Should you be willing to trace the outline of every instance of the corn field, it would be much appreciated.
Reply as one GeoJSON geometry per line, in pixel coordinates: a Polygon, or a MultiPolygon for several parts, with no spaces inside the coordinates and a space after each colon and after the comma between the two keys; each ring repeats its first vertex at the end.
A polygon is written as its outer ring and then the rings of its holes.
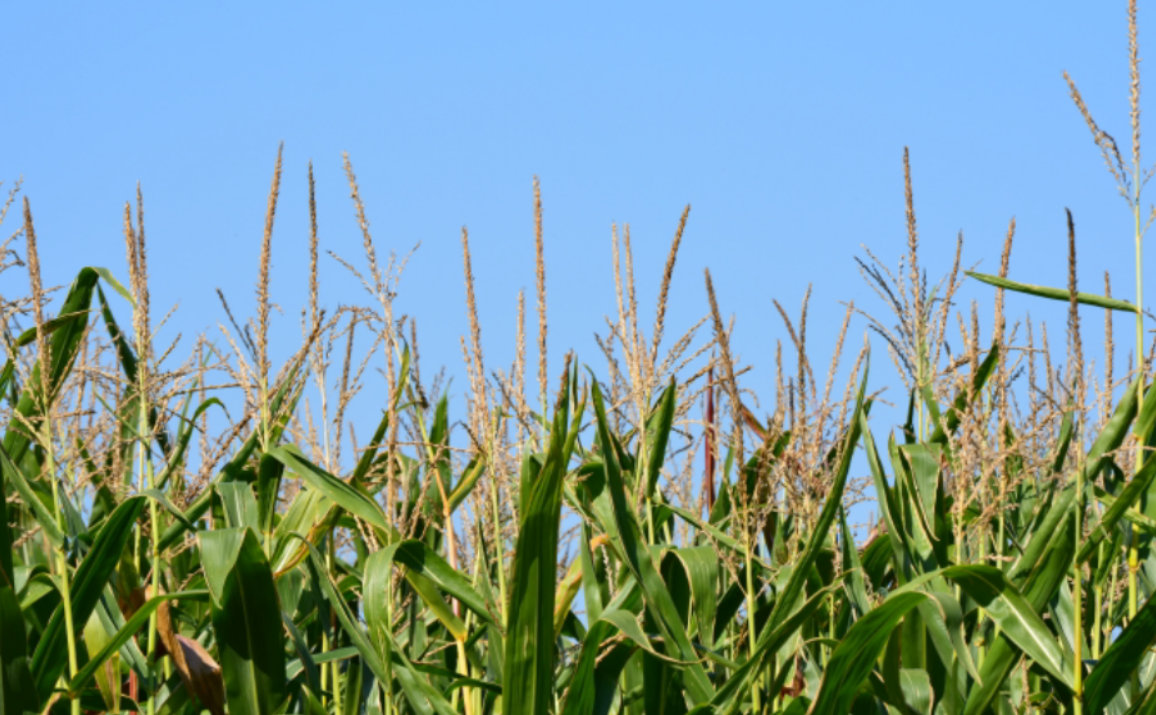
{"type": "Polygon", "coordinates": [[[84,267],[64,290],[44,287],[31,201],[13,185],[0,218],[9,228],[0,268],[28,281],[24,296],[0,298],[7,357],[0,378],[0,713],[64,712],[392,714],[787,713],[1156,713],[1156,389],[1143,295],[1142,242],[1153,211],[1142,202],[1136,6],[1129,7],[1132,148],[1127,158],[1093,118],[1071,77],[1068,88],[1134,220],[1135,294],[1127,300],[1076,286],[1077,234],[1073,215],[1060,222],[1070,264],[1067,286],[1036,286],[1010,278],[1015,222],[1010,223],[997,275],[961,270],[962,238],[953,265],[936,283],[920,263],[911,163],[903,152],[908,237],[896,268],[867,253],[858,263],[881,308],[849,305],[825,379],[817,379],[807,346],[807,296],[797,317],[775,304],[787,335],[775,353],[774,383],[761,400],[731,344],[733,331],[706,272],[702,317],[673,340],[665,336],[667,299],[690,206],[677,223],[649,330],[641,323],[629,226],[612,233],[616,312],[598,338],[600,353],[549,365],[542,201],[534,180],[537,336],[529,336],[524,296],[518,295],[516,360],[504,370],[485,366],[467,231],[461,235],[469,332],[462,340],[466,397],[457,400],[440,374],[422,373],[416,317],[395,312],[405,257],[380,261],[351,162],[344,162],[364,255],[340,262],[365,289],[364,305],[322,306],[312,165],[310,273],[298,351],[279,365],[270,357],[270,267],[282,169],[278,152],[262,241],[255,316],[239,321],[221,296],[228,324],[185,345],[154,341],[142,193],[124,207],[125,269],[84,267]],[[1063,352],[1051,352],[1045,324],[1004,316],[1007,290],[1069,305],[1063,352]],[[995,297],[989,328],[956,300],[965,283],[995,297]],[[1117,376],[1114,314],[1136,325],[1127,370],[1117,376]],[[372,396],[377,423],[352,423],[357,395],[372,396]],[[895,428],[879,422],[885,394],[905,419],[895,428]],[[1085,343],[1102,330],[1099,369],[1085,357],[1085,343]],[[852,324],[867,327],[861,350],[844,347],[852,324]]]}

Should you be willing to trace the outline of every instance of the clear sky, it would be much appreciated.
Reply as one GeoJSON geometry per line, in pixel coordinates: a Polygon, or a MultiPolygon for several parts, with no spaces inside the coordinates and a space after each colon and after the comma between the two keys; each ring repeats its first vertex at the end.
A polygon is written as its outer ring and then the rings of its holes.
{"type": "MultiPolygon", "coordinates": [[[[224,318],[214,293],[220,286],[238,312],[251,315],[266,197],[278,142],[285,141],[284,187],[275,230],[273,296],[285,311],[274,327],[281,354],[297,345],[307,274],[306,164],[316,166],[322,247],[359,259],[360,239],[341,169],[341,151],[351,153],[380,253],[420,246],[402,280],[398,309],[418,316],[423,363],[461,373],[458,337],[466,332],[459,227],[470,227],[487,359],[493,367],[510,364],[517,290],[534,287],[531,179],[540,175],[544,200],[551,359],[555,371],[566,348],[599,365],[591,335],[614,309],[610,224],[631,222],[647,326],[668,244],[684,203],[693,205],[674,281],[667,335],[673,337],[707,311],[701,270],[711,268],[724,314],[737,313],[735,344],[744,361],[758,365],[750,387],[767,392],[775,338],[787,338],[770,304],[774,297],[794,311],[810,282],[814,287],[810,341],[818,361],[825,361],[848,298],[872,310],[881,308],[859,277],[853,259],[864,243],[890,264],[905,250],[901,150],[911,147],[923,259],[933,277],[948,270],[956,232],[965,232],[965,262],[995,273],[1008,219],[1019,219],[1012,277],[1059,286],[1064,284],[1064,206],[1073,209],[1079,235],[1081,287],[1099,291],[1104,269],[1113,270],[1117,295],[1132,294],[1129,218],[1060,76],[1068,69],[1104,128],[1128,145],[1125,2],[559,4],[410,3],[396,10],[379,3],[80,4],[16,3],[4,7],[6,109],[0,135],[0,175],[7,183],[21,175],[34,211],[48,281],[66,284],[83,264],[106,265],[125,276],[121,213],[140,180],[145,197],[154,311],[180,304],[166,337],[212,329],[224,318]]],[[[323,304],[360,301],[359,288],[335,262],[322,263],[323,304]]],[[[1013,296],[1008,310],[1045,315],[1039,301],[1013,296]]],[[[898,384],[880,353],[873,385],[898,384]]],[[[10,271],[0,282],[7,295],[24,290],[23,278],[10,271]]],[[[989,299],[991,289],[969,283],[961,299],[989,299]]],[[[1142,48],[1156,19],[1140,8],[1142,48]]]]}

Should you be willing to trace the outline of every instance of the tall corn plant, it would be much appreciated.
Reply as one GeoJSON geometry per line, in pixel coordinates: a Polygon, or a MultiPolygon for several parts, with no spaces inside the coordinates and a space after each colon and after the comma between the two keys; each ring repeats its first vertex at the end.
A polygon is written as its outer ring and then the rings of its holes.
{"type": "MultiPolygon", "coordinates": [[[[819,398],[806,354],[806,316],[785,325],[798,357],[793,378],[779,364],[775,412],[762,420],[744,403],[743,372],[707,275],[713,340],[692,350],[694,329],[659,361],[666,296],[689,210],[683,212],[666,264],[650,342],[640,328],[628,226],[614,243],[619,314],[605,342],[606,374],[568,359],[552,406],[546,394],[545,281],[540,195],[535,181],[540,395],[526,396],[524,348],[509,375],[485,372],[466,239],[469,399],[463,423],[455,422],[449,393],[422,380],[413,318],[392,314],[398,260],[381,270],[351,166],[345,161],[368,267],[352,269],[375,302],[324,317],[317,291],[315,201],[310,298],[302,348],[275,373],[270,358],[270,255],[281,168],[279,156],[267,209],[256,320],[225,333],[232,353],[203,342],[184,369],[166,372],[150,346],[142,210],[125,218],[131,280],[127,291],[105,269],[83,268],[52,316],[33,314],[34,328],[17,329],[21,303],[5,309],[8,356],[0,381],[5,426],[0,467],[0,712],[306,713],[821,713],[1156,712],[1156,560],[1148,548],[1156,526],[1151,497],[1156,477],[1156,397],[1142,365],[1097,420],[1082,398],[1078,306],[1130,313],[1142,328],[1142,303],[1076,290],[1073,268],[1066,290],[1008,279],[1012,226],[999,275],[970,275],[999,288],[1068,302],[1072,314],[1068,371],[1049,369],[1041,389],[1020,349],[1003,329],[1002,296],[991,343],[965,327],[963,356],[946,362],[943,333],[957,288],[956,273],[930,291],[918,263],[910,159],[904,154],[909,244],[899,280],[876,264],[860,264],[899,317],[898,327],[871,321],[906,377],[907,422],[889,434],[879,430],[864,356],[841,403],[819,398]],[[353,457],[341,458],[345,411],[372,357],[385,357],[382,413],[353,457]],[[858,457],[871,484],[878,521],[864,542],[849,523],[858,457]],[[209,426],[233,397],[210,385],[210,362],[243,392],[243,410],[212,443],[209,426]],[[1013,410],[1017,374],[1028,371],[1030,405],[1042,391],[1058,409],[1021,415],[1013,410]],[[325,369],[335,345],[347,354],[335,386],[325,369]],[[374,344],[360,368],[351,354],[365,328],[374,344]],[[323,396],[319,423],[305,397],[311,378],[323,396]],[[707,363],[679,374],[686,353],[707,363]]],[[[1129,206],[1139,204],[1135,3],[1131,5],[1134,167],[1129,206]]],[[[1126,175],[1109,138],[1089,123],[1112,168],[1126,175]]]]}

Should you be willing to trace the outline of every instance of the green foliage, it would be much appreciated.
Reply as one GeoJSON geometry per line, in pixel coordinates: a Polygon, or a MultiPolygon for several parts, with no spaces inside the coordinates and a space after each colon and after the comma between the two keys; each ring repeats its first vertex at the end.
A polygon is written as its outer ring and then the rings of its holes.
{"type": "MultiPolygon", "coordinates": [[[[930,289],[918,268],[913,234],[902,285],[885,284],[890,272],[861,264],[899,314],[896,330],[869,317],[906,380],[906,425],[881,428],[865,348],[842,401],[818,396],[801,326],[787,326],[799,352],[797,375],[778,374],[775,411],[761,421],[746,404],[708,276],[714,339],[696,347],[694,329],[658,361],[664,297],[651,346],[639,329],[632,274],[608,343],[606,374],[567,360],[552,410],[546,394],[528,395],[524,375],[486,375],[475,324],[467,350],[468,398],[461,416],[452,392],[422,383],[413,332],[393,312],[393,275],[381,274],[354,183],[370,267],[357,275],[376,302],[325,318],[312,294],[304,346],[274,376],[268,361],[269,338],[233,324],[232,353],[202,344],[181,370],[163,371],[149,340],[142,228],[129,225],[130,291],[104,269],[82,268],[56,313],[32,329],[5,326],[10,353],[0,378],[0,713],[129,710],[157,713],[486,714],[896,713],[1156,712],[1156,393],[1143,366],[1096,408],[1087,404],[1081,355],[1036,383],[1037,346],[1014,343],[1001,326],[984,352],[977,328],[964,328],[962,356],[948,358],[943,336],[957,276],[930,289]],[[371,359],[383,363],[385,395],[376,395],[370,428],[355,430],[344,417],[371,359]],[[374,331],[362,370],[351,356],[358,329],[374,331]],[[335,384],[326,369],[335,345],[350,354],[335,384]],[[851,524],[868,491],[874,499],[875,524],[851,524]],[[242,395],[212,385],[221,373],[242,395]]],[[[996,289],[1069,302],[1072,352],[1079,306],[1131,313],[1143,324],[1142,302],[1016,282],[1002,275],[968,274],[996,289]]],[[[268,327],[268,302],[251,325],[268,327]]]]}
{"type": "MultiPolygon", "coordinates": [[[[149,700],[158,712],[469,712],[814,712],[984,712],[990,708],[1075,707],[1114,712],[1152,701],[1156,619],[1150,598],[1131,618],[1111,594],[1087,607],[1081,633],[1073,632],[1072,589],[1093,593],[1120,580],[1122,562],[1112,557],[1130,533],[1149,539],[1156,456],[1130,474],[1115,456],[1133,433],[1149,440],[1156,396],[1128,389],[1084,450],[1065,412],[1038,475],[1022,472],[1026,452],[1013,461],[1020,477],[1004,493],[1002,531],[983,511],[992,491],[957,489],[970,459],[959,433],[975,427],[1000,373],[996,345],[947,401],[925,388],[912,396],[937,426],[887,446],[890,474],[872,434],[866,369],[837,432],[824,439],[810,476],[824,490],[811,515],[791,512],[773,485],[806,434],[796,429],[769,434],[746,463],[741,481],[725,474],[709,517],[671,500],[666,487],[681,406],[679,385],[670,380],[626,431],[617,428],[601,382],[567,372],[552,416],[521,445],[518,480],[497,481],[502,464],[481,451],[453,460],[447,399],[431,407],[402,399],[375,430],[375,440],[387,442],[391,420],[408,415],[428,440],[412,454],[375,444],[344,478],[320,466],[287,437],[285,407],[295,405],[302,386],[294,370],[270,391],[275,443],[244,436],[200,496],[177,493],[193,430],[182,422],[162,450],[165,480],[133,497],[98,488],[91,500],[65,496],[63,523],[54,518],[35,437],[2,453],[13,550],[0,593],[0,694],[6,712],[41,708],[50,701],[113,702],[116,683],[129,701],[149,700]],[[844,507],[854,457],[861,448],[872,477],[882,532],[868,545],[857,544],[844,507]],[[66,550],[75,634],[68,634],[45,547],[66,550]],[[66,671],[68,636],[80,645],[76,673],[66,671]],[[1076,640],[1102,649],[1076,666],[1076,640]],[[577,520],[579,537],[561,550],[567,520],[577,520]],[[158,561],[138,533],[156,528],[158,561]],[[464,542],[453,541],[469,522],[466,515],[483,515],[464,542]],[[474,498],[498,488],[496,513],[474,498]],[[1073,516],[1083,503],[1085,528],[1077,543],[1073,516]],[[1084,497],[1065,476],[1083,469],[1084,497]],[[146,595],[145,580],[173,593],[146,595]],[[593,423],[582,422],[587,402],[593,405],[593,423]],[[388,478],[408,486],[391,493],[388,478]]],[[[94,486],[110,482],[117,462],[84,452],[94,486]]],[[[140,368],[130,343],[118,341],[119,362],[126,373],[140,368]]],[[[19,397],[12,412],[35,422],[35,403],[19,397]]],[[[211,398],[189,413],[195,421],[218,400],[211,398]]],[[[64,368],[55,377],[67,388],[71,374],[64,368]]]]}

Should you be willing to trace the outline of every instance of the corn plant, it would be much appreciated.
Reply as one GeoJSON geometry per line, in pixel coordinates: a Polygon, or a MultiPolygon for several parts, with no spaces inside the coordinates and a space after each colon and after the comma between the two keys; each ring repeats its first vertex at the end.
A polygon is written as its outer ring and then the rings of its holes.
{"type": "Polygon", "coordinates": [[[1067,214],[1068,285],[1059,289],[1011,279],[1012,221],[997,274],[966,274],[997,291],[992,331],[982,338],[977,309],[959,310],[961,240],[952,269],[934,285],[920,264],[911,161],[904,152],[908,249],[894,270],[870,253],[858,264],[886,311],[849,306],[825,382],[816,380],[806,341],[809,291],[797,319],[775,302],[788,342],[778,345],[771,413],[755,414],[747,377],[707,271],[703,318],[665,344],[666,304],[690,207],[681,214],[665,264],[650,335],[641,324],[629,225],[612,229],[616,315],[608,319],[596,365],[572,355],[549,370],[542,195],[534,179],[538,370],[536,395],[526,376],[525,297],[518,295],[516,359],[508,370],[486,370],[467,231],[461,236],[470,333],[462,339],[467,388],[464,402],[421,369],[416,318],[393,310],[405,257],[380,260],[350,161],[344,160],[365,255],[341,262],[366,290],[366,304],[323,309],[313,179],[310,165],[310,279],[299,350],[278,367],[271,360],[270,267],[282,169],[278,152],[266,215],[254,318],[240,323],[221,295],[228,326],[196,340],[182,364],[153,342],[142,193],[124,209],[128,273],[86,266],[54,302],[43,284],[30,200],[0,269],[28,268],[28,296],[0,302],[7,357],[0,378],[0,712],[252,713],[830,713],[1156,713],[1156,500],[1156,399],[1144,337],[1138,56],[1135,0],[1130,5],[1133,161],[1130,171],[1071,83],[1072,94],[1135,216],[1136,298],[1131,302],[1076,286],[1076,224],[1067,214]],[[1067,302],[1066,352],[1052,356],[1043,324],[1005,319],[1005,290],[1067,302]],[[1094,376],[1085,362],[1080,306],[1105,311],[1105,373],[1094,376]],[[1131,375],[1115,377],[1111,315],[1132,314],[1138,336],[1131,375]],[[881,425],[883,369],[890,362],[902,380],[901,425],[881,425]],[[371,365],[383,376],[369,429],[354,430],[371,365]],[[858,318],[871,338],[847,370],[839,368],[845,335],[858,318]],[[857,526],[866,502],[876,518],[857,526]]]}

